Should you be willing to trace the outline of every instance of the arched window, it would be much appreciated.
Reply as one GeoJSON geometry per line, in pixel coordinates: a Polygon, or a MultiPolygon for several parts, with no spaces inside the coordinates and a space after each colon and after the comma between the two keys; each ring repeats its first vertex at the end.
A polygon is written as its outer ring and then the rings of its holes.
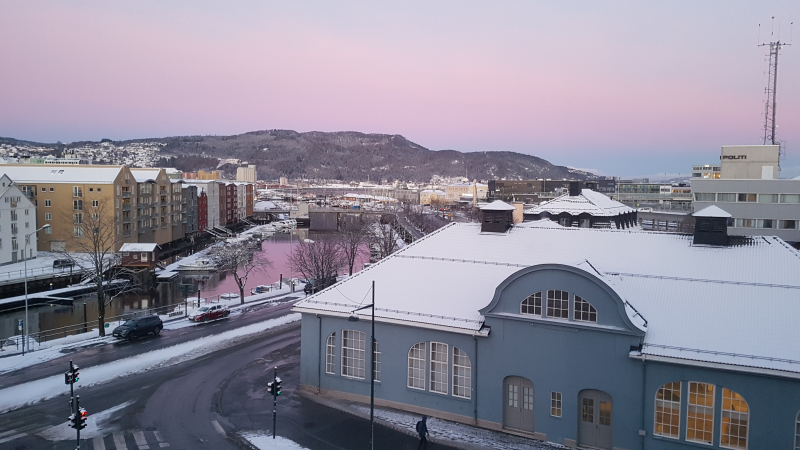
{"type": "Polygon", "coordinates": [[[452,392],[454,396],[469,399],[471,398],[471,361],[465,352],[455,347],[453,349],[453,383],[452,392]]]}
{"type": "Polygon", "coordinates": [[[712,445],[713,435],[714,409],[714,395],[715,386],[711,384],[696,382],[689,382],[689,395],[687,407],[687,415],[686,438],[687,441],[703,443],[703,444],[712,445]]]}
{"type": "Polygon", "coordinates": [[[326,342],[326,373],[331,374],[335,374],[335,361],[336,333],[334,332],[329,335],[326,342]]]}
{"type": "Polygon", "coordinates": [[[342,330],[341,376],[363,379],[365,378],[365,333],[354,330],[342,330]]]}
{"type": "Polygon", "coordinates": [[[654,435],[677,439],[679,436],[680,420],[681,382],[667,383],[657,390],[655,402],[655,414],[654,435]]]}
{"type": "Polygon", "coordinates": [[[800,414],[799,412],[796,418],[795,439],[795,444],[794,446],[795,450],[800,450],[800,414]]]}
{"type": "Polygon", "coordinates": [[[587,301],[579,296],[575,295],[574,314],[574,319],[577,321],[597,322],[597,312],[595,308],[587,301]]]}
{"type": "Polygon", "coordinates": [[[408,354],[408,375],[407,386],[410,388],[425,390],[425,378],[426,362],[426,342],[421,342],[411,347],[408,354]]]}
{"type": "Polygon", "coordinates": [[[748,405],[744,398],[739,394],[727,388],[723,388],[722,399],[722,411],[720,437],[720,446],[724,448],[735,449],[747,449],[747,445],[749,426],[749,410],[748,405]]]}
{"type": "Polygon", "coordinates": [[[448,374],[449,370],[448,363],[449,358],[448,345],[443,343],[431,342],[430,355],[430,391],[444,394],[448,394],[448,374]]]}
{"type": "Polygon", "coordinates": [[[521,303],[520,310],[521,314],[540,315],[542,314],[542,292],[537,292],[526,297],[521,303]]]}

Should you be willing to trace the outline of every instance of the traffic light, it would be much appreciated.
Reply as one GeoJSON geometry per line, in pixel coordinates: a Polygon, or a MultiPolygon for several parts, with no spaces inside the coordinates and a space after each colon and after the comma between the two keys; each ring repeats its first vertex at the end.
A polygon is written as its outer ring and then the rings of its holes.
{"type": "Polygon", "coordinates": [[[72,414],[68,416],[68,425],[69,427],[74,429],[76,428],[78,424],[77,416],[76,414],[72,414]]]}
{"type": "Polygon", "coordinates": [[[87,426],[86,422],[87,420],[88,412],[83,408],[79,408],[77,419],[77,429],[82,429],[86,427],[87,426]]]}
{"type": "Polygon", "coordinates": [[[276,378],[273,386],[273,390],[274,394],[273,395],[277,396],[281,395],[281,385],[282,381],[280,378],[276,378]]]}
{"type": "Polygon", "coordinates": [[[77,366],[73,366],[72,371],[72,382],[74,383],[78,381],[79,381],[79,367],[77,366]]]}
{"type": "Polygon", "coordinates": [[[271,395],[274,395],[273,384],[273,382],[268,382],[267,385],[267,393],[271,395]]]}
{"type": "Polygon", "coordinates": [[[65,372],[65,384],[70,385],[68,384],[73,384],[79,381],[79,367],[77,366],[72,366],[69,371],[65,372]]]}
{"type": "Polygon", "coordinates": [[[68,371],[64,373],[65,377],[65,384],[69,385],[72,381],[72,375],[70,371],[68,371]]]}

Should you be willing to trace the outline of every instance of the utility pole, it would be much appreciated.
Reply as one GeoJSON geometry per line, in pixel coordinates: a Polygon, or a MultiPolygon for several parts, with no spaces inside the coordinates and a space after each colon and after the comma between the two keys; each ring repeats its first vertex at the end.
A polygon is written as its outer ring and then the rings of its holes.
{"type": "MultiPolygon", "coordinates": [[[[778,58],[780,51],[782,47],[792,45],[780,41],[780,37],[776,40],[772,40],[768,43],[760,43],[758,47],[769,47],[769,63],[767,85],[765,92],[767,96],[765,104],[765,112],[764,127],[763,144],[780,145],[776,138],[776,106],[778,58]]],[[[771,40],[774,36],[774,15],[773,18],[773,30],[770,35],[771,40]]]]}

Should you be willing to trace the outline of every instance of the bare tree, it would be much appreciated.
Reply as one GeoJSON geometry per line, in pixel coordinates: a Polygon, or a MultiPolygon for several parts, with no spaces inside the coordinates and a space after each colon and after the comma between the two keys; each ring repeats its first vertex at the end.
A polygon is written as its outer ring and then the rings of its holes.
{"type": "Polygon", "coordinates": [[[70,260],[74,266],[85,272],[95,287],[98,304],[98,323],[100,336],[105,336],[105,308],[119,295],[138,290],[138,285],[134,281],[136,270],[126,269],[119,266],[120,256],[115,249],[121,242],[121,235],[116,228],[115,212],[108,200],[93,200],[84,204],[83,199],[74,200],[72,216],[66,215],[61,219],[73,225],[72,232],[64,247],[71,250],[63,252],[63,257],[70,260]],[[109,282],[117,279],[124,279],[124,282],[109,286],[109,282]],[[115,293],[111,296],[107,296],[109,290],[115,293]]]}
{"type": "Polygon", "coordinates": [[[395,230],[396,223],[397,219],[395,215],[386,214],[381,216],[380,219],[374,222],[370,226],[370,231],[369,235],[370,245],[377,255],[378,260],[383,259],[399,249],[400,245],[398,243],[400,236],[395,230]]]}
{"type": "Polygon", "coordinates": [[[228,242],[221,245],[217,245],[211,248],[208,254],[209,258],[218,270],[232,274],[239,289],[240,297],[240,303],[244,305],[244,288],[250,275],[254,273],[263,272],[267,267],[271,267],[271,262],[264,257],[260,258],[255,257],[256,248],[248,240],[239,240],[232,242],[228,242]]]}
{"type": "Polygon", "coordinates": [[[336,275],[338,271],[345,263],[341,249],[335,239],[330,237],[323,237],[314,241],[307,239],[294,246],[288,256],[290,267],[293,271],[300,274],[309,281],[313,280],[323,283],[336,275]]]}
{"type": "Polygon", "coordinates": [[[365,246],[369,244],[369,231],[366,225],[360,221],[344,222],[336,234],[335,239],[340,251],[344,266],[348,267],[349,275],[353,274],[354,267],[356,259],[367,252],[365,246]]]}

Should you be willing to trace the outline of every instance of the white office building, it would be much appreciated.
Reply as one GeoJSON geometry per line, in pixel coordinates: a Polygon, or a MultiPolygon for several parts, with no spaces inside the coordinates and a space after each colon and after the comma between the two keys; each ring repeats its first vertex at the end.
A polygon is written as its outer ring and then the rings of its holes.
{"type": "Polygon", "coordinates": [[[0,264],[7,264],[37,257],[37,241],[36,236],[31,234],[36,230],[36,208],[26,194],[5,174],[0,177],[0,264]]]}

